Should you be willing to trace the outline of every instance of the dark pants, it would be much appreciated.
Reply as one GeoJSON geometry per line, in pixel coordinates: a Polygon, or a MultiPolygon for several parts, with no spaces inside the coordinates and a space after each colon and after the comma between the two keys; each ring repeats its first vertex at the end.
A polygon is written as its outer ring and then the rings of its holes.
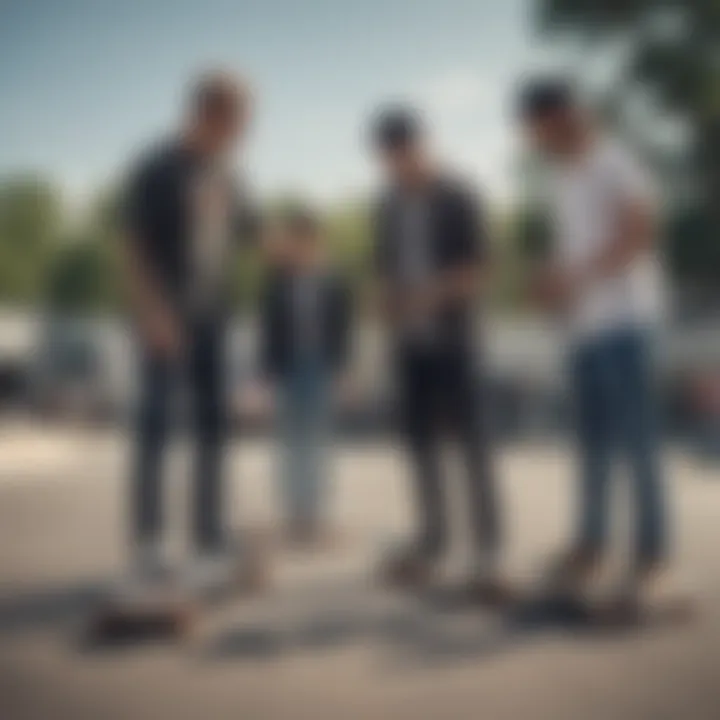
{"type": "Polygon", "coordinates": [[[631,472],[635,515],[636,553],[640,560],[654,561],[662,559],[666,551],[665,504],[661,479],[656,409],[654,403],[651,337],[640,329],[623,329],[584,343],[575,351],[570,362],[576,400],[581,482],[578,537],[581,547],[590,551],[602,551],[606,542],[611,471],[614,461],[620,456],[625,456],[631,472]]]}
{"type": "Polygon", "coordinates": [[[140,542],[156,540],[162,532],[163,519],[162,504],[162,485],[163,463],[172,417],[177,414],[177,392],[184,387],[188,389],[190,429],[197,443],[192,504],[193,535],[196,546],[202,550],[219,550],[225,542],[222,519],[223,502],[222,489],[222,455],[226,432],[226,416],[224,382],[224,328],[222,322],[214,320],[191,324],[188,334],[188,344],[182,360],[171,362],[152,357],[143,357],[141,371],[141,393],[138,423],[137,454],[133,480],[133,512],[136,540],[140,542]]]}
{"type": "Polygon", "coordinates": [[[498,550],[500,537],[499,516],[487,425],[485,421],[485,399],[481,383],[473,361],[474,355],[467,347],[402,348],[397,357],[397,368],[402,426],[414,468],[415,486],[421,526],[419,542],[421,552],[434,556],[441,552],[447,539],[447,524],[444,491],[444,476],[441,466],[441,440],[448,435],[458,443],[463,456],[468,482],[468,496],[475,539],[481,550],[492,555],[498,550]]]}

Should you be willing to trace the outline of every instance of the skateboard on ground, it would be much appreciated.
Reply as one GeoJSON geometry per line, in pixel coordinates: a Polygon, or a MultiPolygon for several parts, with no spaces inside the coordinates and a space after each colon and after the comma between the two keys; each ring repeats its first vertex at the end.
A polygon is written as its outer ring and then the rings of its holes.
{"type": "Polygon", "coordinates": [[[189,636],[204,613],[215,609],[230,601],[262,592],[269,584],[269,571],[265,544],[257,537],[248,537],[243,543],[242,561],[224,582],[202,589],[191,589],[185,586],[175,577],[124,593],[110,595],[100,602],[90,619],[88,630],[89,639],[96,642],[130,642],[134,640],[165,638],[177,639],[189,636]]]}
{"type": "Polygon", "coordinates": [[[619,631],[637,628],[685,624],[693,620],[697,611],[691,597],[679,591],[669,592],[650,599],[627,589],[616,592],[612,592],[602,597],[590,597],[581,593],[544,591],[529,594],[524,598],[517,601],[511,611],[512,617],[521,624],[536,625],[552,625],[578,629],[619,631]]]}

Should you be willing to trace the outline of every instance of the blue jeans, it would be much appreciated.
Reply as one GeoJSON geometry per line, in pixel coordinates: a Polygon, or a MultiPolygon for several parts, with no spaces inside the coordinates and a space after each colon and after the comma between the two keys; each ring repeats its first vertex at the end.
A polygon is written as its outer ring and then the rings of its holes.
{"type": "Polygon", "coordinates": [[[326,494],[326,456],[330,438],[329,405],[330,373],[318,362],[308,360],[297,364],[282,381],[280,433],[283,447],[283,467],[281,471],[281,488],[283,493],[286,515],[291,522],[315,523],[320,521],[326,494]]]}
{"type": "Polygon", "coordinates": [[[665,502],[659,457],[660,449],[654,393],[654,374],[652,364],[652,338],[650,333],[638,328],[627,328],[609,333],[584,343],[575,350],[571,358],[571,370],[574,389],[581,479],[578,539],[581,548],[593,552],[602,552],[607,534],[610,480],[614,463],[621,456],[627,461],[631,476],[634,504],[636,557],[641,561],[655,561],[663,559],[667,551],[665,502]]]}

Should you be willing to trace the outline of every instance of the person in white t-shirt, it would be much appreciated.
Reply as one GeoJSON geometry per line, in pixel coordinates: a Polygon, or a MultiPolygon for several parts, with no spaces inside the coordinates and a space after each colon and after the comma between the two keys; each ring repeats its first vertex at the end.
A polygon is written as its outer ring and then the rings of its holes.
{"type": "Polygon", "coordinates": [[[552,173],[549,196],[554,236],[552,260],[535,274],[532,283],[533,297],[561,318],[568,332],[569,372],[576,408],[576,424],[580,464],[580,501],[577,536],[569,551],[562,557],[557,570],[562,581],[581,585],[592,578],[604,559],[608,543],[611,473],[614,462],[621,457],[629,462],[635,513],[635,547],[632,578],[638,588],[646,586],[665,565],[668,554],[665,499],[663,494],[653,386],[652,337],[662,318],[663,302],[660,265],[656,248],[657,197],[650,175],[635,156],[603,130],[587,110],[577,101],[572,84],[557,80],[531,81],[521,92],[519,112],[532,144],[551,161],[552,173]]]}

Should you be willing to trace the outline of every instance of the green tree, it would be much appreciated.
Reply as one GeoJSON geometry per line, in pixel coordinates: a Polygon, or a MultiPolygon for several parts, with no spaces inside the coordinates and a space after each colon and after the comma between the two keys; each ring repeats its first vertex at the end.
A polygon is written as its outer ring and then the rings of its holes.
{"type": "Polygon", "coordinates": [[[49,258],[60,231],[61,209],[59,194],[52,184],[36,176],[27,175],[0,179],[0,301],[15,303],[35,303],[42,293],[49,258]]]}
{"type": "Polygon", "coordinates": [[[117,274],[111,249],[93,236],[67,239],[56,251],[48,278],[46,290],[46,301],[53,312],[64,314],[82,314],[100,311],[116,310],[118,306],[118,288],[116,282],[117,274]]]}

